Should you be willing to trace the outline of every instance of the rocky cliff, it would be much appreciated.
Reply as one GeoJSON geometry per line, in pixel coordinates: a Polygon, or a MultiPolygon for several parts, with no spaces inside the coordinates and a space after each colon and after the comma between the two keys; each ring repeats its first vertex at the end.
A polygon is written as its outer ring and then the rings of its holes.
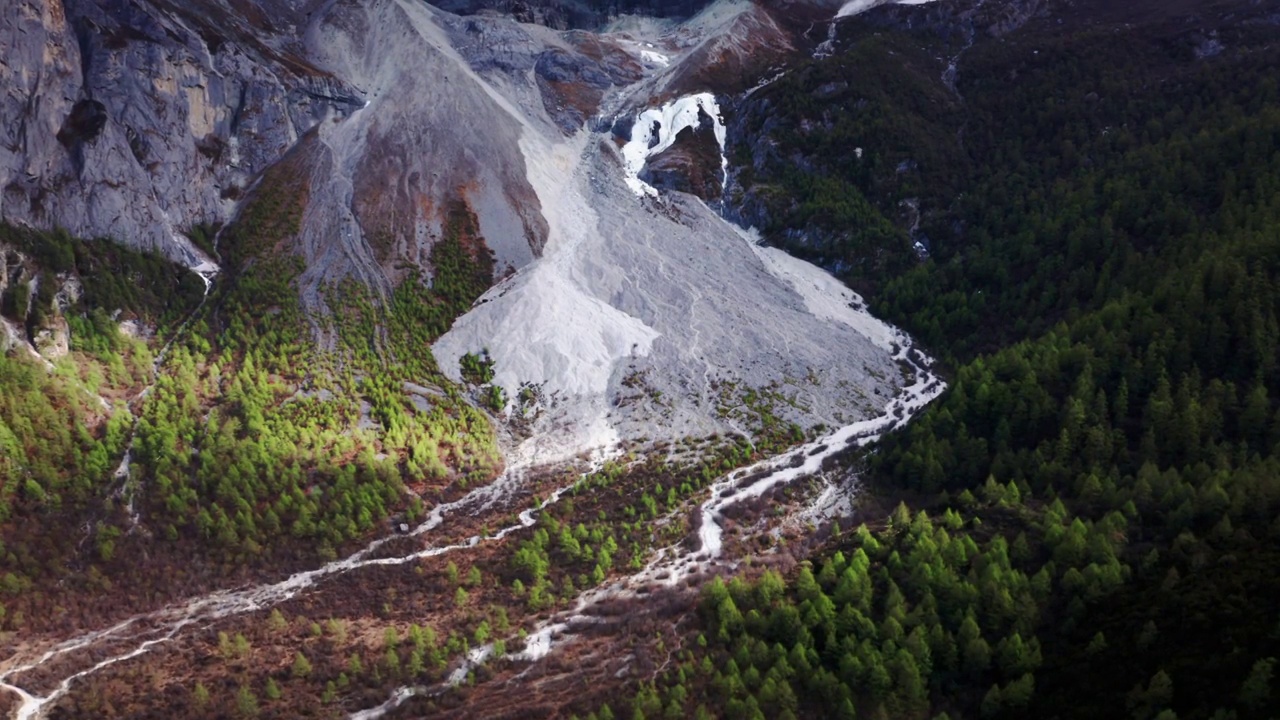
{"type": "Polygon", "coordinates": [[[183,235],[192,226],[225,222],[234,213],[236,200],[257,175],[325,117],[342,116],[364,103],[356,90],[291,53],[287,43],[267,44],[281,19],[268,21],[264,11],[243,16],[215,3],[166,4],[75,0],[20,0],[7,6],[0,27],[0,215],[9,221],[41,227],[61,227],[80,237],[109,237],[135,247],[156,250],[187,264],[197,264],[203,256],[183,235]]]}

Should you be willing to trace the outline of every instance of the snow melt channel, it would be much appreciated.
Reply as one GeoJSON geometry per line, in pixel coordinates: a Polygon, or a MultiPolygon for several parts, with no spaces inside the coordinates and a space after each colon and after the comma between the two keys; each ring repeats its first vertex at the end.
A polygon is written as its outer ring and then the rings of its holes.
{"type": "Polygon", "coordinates": [[[710,93],[701,93],[680,98],[658,108],[653,108],[643,111],[635,120],[630,139],[622,149],[625,177],[628,186],[639,196],[658,197],[658,190],[638,178],[648,159],[669,149],[674,143],[678,134],[686,128],[697,128],[700,123],[700,114],[704,112],[712,119],[715,136],[721,151],[721,166],[725,185],[727,186],[728,161],[724,154],[727,132],[720,113],[720,109],[714,95],[710,93]]]}

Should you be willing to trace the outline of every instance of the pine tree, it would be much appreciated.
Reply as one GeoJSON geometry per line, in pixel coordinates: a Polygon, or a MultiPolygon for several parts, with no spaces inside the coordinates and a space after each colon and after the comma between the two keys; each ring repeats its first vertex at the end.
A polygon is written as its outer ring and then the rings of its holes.
{"type": "Polygon", "coordinates": [[[1086,649],[1086,654],[1092,656],[1100,653],[1107,648],[1107,642],[1103,633],[1099,631],[1092,638],[1086,649]]]}
{"type": "Polygon", "coordinates": [[[983,718],[990,718],[998,716],[1002,712],[1003,706],[1003,701],[1001,691],[998,685],[992,685],[983,698],[981,702],[980,711],[983,718]]]}
{"type": "Polygon", "coordinates": [[[202,710],[208,707],[210,699],[210,695],[208,689],[202,682],[198,682],[193,690],[192,695],[193,702],[196,708],[202,710]]]}
{"type": "Polygon", "coordinates": [[[986,671],[990,665],[991,653],[988,643],[982,637],[978,637],[965,644],[963,658],[965,671],[975,676],[986,671]]]}
{"type": "Polygon", "coordinates": [[[1267,658],[1256,661],[1241,687],[1239,694],[1239,700],[1242,705],[1254,711],[1261,711],[1271,700],[1272,692],[1274,667],[1276,663],[1276,658],[1267,658]]]}
{"type": "Polygon", "coordinates": [[[295,678],[304,678],[309,677],[312,671],[312,665],[306,656],[301,651],[297,651],[294,661],[291,667],[291,676],[295,678]]]}
{"type": "Polygon", "coordinates": [[[236,695],[236,712],[238,717],[245,718],[253,718],[257,717],[259,712],[258,701],[251,688],[247,685],[241,685],[236,695]]]}
{"type": "Polygon", "coordinates": [[[268,618],[268,626],[274,633],[280,633],[288,629],[288,622],[278,608],[274,608],[268,618]]]}
{"type": "Polygon", "coordinates": [[[1005,707],[1013,709],[1021,709],[1026,707],[1030,704],[1034,691],[1034,676],[1030,673],[1026,673],[1003,689],[1001,693],[1001,698],[1005,707]]]}
{"type": "Polygon", "coordinates": [[[1154,643],[1158,636],[1158,630],[1154,621],[1148,620],[1145,624],[1137,640],[1137,646],[1142,650],[1148,650],[1154,643]]]}

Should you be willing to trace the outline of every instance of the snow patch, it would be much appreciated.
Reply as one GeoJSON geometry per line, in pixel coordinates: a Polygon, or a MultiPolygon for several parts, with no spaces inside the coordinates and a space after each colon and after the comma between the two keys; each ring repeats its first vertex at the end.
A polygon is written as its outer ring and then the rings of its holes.
{"type": "Polygon", "coordinates": [[[188,268],[198,275],[205,284],[205,296],[211,289],[213,278],[220,272],[220,268],[216,263],[206,259],[188,268]]]}
{"type": "Polygon", "coordinates": [[[891,4],[906,5],[921,5],[936,1],[937,0],[850,0],[841,7],[836,16],[837,19],[854,16],[881,5],[891,4]]]}
{"type": "Polygon", "coordinates": [[[885,4],[883,0],[852,0],[844,4],[837,13],[836,18],[841,18],[854,16],[881,4],[885,4]]]}
{"type": "Polygon", "coordinates": [[[659,191],[638,178],[649,158],[670,148],[679,133],[686,128],[697,128],[701,110],[711,117],[714,123],[714,132],[721,151],[721,162],[725,187],[728,183],[728,163],[724,153],[727,132],[720,113],[720,109],[714,95],[710,93],[699,93],[674,100],[661,107],[645,110],[636,118],[631,138],[622,149],[626,182],[636,195],[657,197],[659,191]]]}
{"type": "Polygon", "coordinates": [[[649,50],[641,50],[639,54],[642,60],[648,63],[662,67],[666,67],[670,65],[670,57],[657,52],[649,50]]]}

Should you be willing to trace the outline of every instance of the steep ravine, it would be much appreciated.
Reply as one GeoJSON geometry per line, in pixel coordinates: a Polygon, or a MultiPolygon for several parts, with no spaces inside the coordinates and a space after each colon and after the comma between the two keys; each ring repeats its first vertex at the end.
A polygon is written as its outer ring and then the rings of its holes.
{"type": "MultiPolygon", "coordinates": [[[[153,390],[169,351],[175,342],[181,339],[190,324],[204,309],[213,288],[213,283],[220,270],[217,264],[206,259],[188,269],[203,280],[204,291],[198,304],[181,322],[157,354],[152,365],[152,381],[132,398],[130,402],[140,402],[153,390]]],[[[131,526],[137,526],[139,519],[136,503],[137,488],[131,484],[131,468],[136,439],[139,416],[134,417],[125,451],[112,477],[122,482],[115,494],[116,498],[127,494],[127,511],[130,518],[131,526]]]]}

